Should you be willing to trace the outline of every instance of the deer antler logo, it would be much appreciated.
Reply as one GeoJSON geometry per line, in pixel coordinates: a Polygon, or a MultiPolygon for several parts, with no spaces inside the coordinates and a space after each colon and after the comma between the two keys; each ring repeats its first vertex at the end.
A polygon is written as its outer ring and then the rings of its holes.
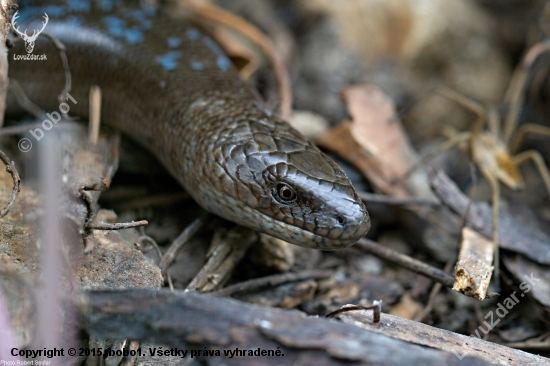
{"type": "Polygon", "coordinates": [[[26,28],[24,32],[19,31],[18,27],[16,27],[15,22],[18,16],[18,11],[16,11],[12,18],[11,24],[13,28],[21,37],[25,42],[25,46],[27,53],[32,53],[34,48],[35,42],[40,33],[43,31],[47,24],[49,19],[47,14],[44,15],[45,22],[43,22],[43,27],[39,30],[35,30],[31,37],[25,32],[27,32],[26,28]]]}

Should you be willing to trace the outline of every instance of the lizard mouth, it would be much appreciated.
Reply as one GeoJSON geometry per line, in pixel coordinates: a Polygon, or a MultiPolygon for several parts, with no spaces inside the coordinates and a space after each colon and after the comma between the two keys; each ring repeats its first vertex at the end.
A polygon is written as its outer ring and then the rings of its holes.
{"type": "Polygon", "coordinates": [[[370,218],[367,212],[363,211],[365,216],[355,224],[349,225],[340,230],[340,235],[336,238],[330,238],[331,229],[328,229],[328,233],[319,234],[314,231],[309,231],[301,227],[278,221],[258,211],[259,219],[263,222],[270,222],[269,226],[264,225],[253,226],[245,225],[296,245],[323,250],[336,250],[345,248],[355,243],[369,231],[371,224],[370,218]]]}

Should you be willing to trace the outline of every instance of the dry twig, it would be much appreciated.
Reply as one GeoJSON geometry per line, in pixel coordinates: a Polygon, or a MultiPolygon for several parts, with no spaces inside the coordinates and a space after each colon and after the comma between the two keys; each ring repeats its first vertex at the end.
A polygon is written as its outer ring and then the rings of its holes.
{"type": "Polygon", "coordinates": [[[58,94],[58,99],[60,103],[66,102],[66,95],[71,91],[72,85],[72,78],[68,61],[66,53],[66,49],[65,45],[54,36],[44,31],[41,35],[47,37],[58,51],[63,66],[65,77],[65,84],[63,89],[59,95],[58,94]]]}
{"type": "Polygon", "coordinates": [[[13,161],[11,161],[7,155],[2,151],[0,149],[0,160],[6,165],[6,169],[11,175],[14,181],[14,185],[12,190],[12,194],[10,199],[6,206],[0,211],[0,218],[5,216],[9,211],[9,210],[15,201],[16,197],[20,190],[20,184],[21,180],[17,170],[13,161]]]}
{"type": "Polygon", "coordinates": [[[367,202],[382,203],[390,205],[411,206],[439,206],[442,204],[437,201],[421,198],[405,198],[393,196],[378,194],[371,193],[367,192],[357,192],[362,201],[367,202]]]}
{"type": "Polygon", "coordinates": [[[162,272],[163,276],[166,274],[168,268],[175,258],[179,250],[188,242],[190,238],[194,235],[203,227],[206,222],[206,218],[201,216],[188,225],[184,230],[172,243],[161,259],[159,266],[162,272]]]}
{"type": "Polygon", "coordinates": [[[250,280],[235,284],[213,292],[211,294],[215,296],[230,296],[236,293],[243,292],[252,292],[261,290],[270,287],[278,286],[286,283],[310,279],[322,279],[331,277],[334,273],[332,271],[324,270],[308,270],[294,273],[286,273],[259,278],[250,280]]]}
{"type": "MultiPolygon", "coordinates": [[[[435,301],[437,295],[440,291],[442,287],[442,283],[435,283],[429,295],[427,303],[423,310],[416,315],[413,320],[418,322],[422,322],[428,314],[432,311],[435,301]]],[[[453,265],[454,261],[448,261],[444,268],[444,272],[448,273],[451,269],[453,265]]]]}
{"type": "Polygon", "coordinates": [[[117,223],[113,224],[107,223],[91,223],[86,226],[86,229],[97,230],[119,230],[149,225],[147,220],[141,220],[139,221],[135,221],[124,223],[117,223]]]}
{"type": "Polygon", "coordinates": [[[373,310],[373,322],[376,323],[380,322],[381,306],[382,305],[380,301],[374,301],[372,306],[349,305],[345,305],[341,308],[330,313],[325,315],[326,318],[331,318],[337,315],[350,312],[356,310],[373,310]]]}
{"type": "Polygon", "coordinates": [[[372,254],[389,262],[397,264],[414,272],[427,277],[452,289],[454,282],[454,278],[440,269],[431,266],[418,260],[403,254],[394,251],[366,238],[361,238],[355,246],[364,251],[372,254]]]}

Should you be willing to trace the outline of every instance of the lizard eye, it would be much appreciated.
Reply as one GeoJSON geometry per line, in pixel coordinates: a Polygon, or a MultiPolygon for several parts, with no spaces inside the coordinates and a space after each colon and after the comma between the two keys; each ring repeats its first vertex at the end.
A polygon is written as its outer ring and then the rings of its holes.
{"type": "Polygon", "coordinates": [[[296,199],[296,194],[294,190],[287,184],[283,183],[279,183],[275,188],[275,198],[279,200],[281,203],[285,203],[286,204],[294,202],[296,199]]]}

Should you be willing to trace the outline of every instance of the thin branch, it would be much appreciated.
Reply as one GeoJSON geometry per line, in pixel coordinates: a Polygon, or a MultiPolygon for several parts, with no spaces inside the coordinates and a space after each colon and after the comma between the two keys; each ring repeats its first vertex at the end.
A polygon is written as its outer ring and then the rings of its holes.
{"type": "MultiPolygon", "coordinates": [[[[426,305],[422,311],[414,317],[414,321],[422,322],[428,314],[432,311],[435,301],[437,295],[440,291],[442,287],[442,283],[435,283],[435,284],[431,291],[429,295],[428,301],[426,305]]],[[[455,260],[451,260],[447,262],[447,263],[444,269],[446,273],[450,271],[455,260]]]]}
{"type": "Polygon", "coordinates": [[[37,105],[30,100],[27,96],[24,90],[21,86],[16,79],[10,78],[9,89],[13,94],[16,100],[23,109],[38,118],[45,116],[45,112],[37,105]]]}
{"type": "Polygon", "coordinates": [[[58,50],[62,63],[65,75],[65,85],[63,89],[59,95],[58,94],[58,99],[60,103],[66,102],[65,96],[71,91],[72,83],[72,78],[67,57],[66,52],[66,48],[64,44],[54,36],[46,32],[40,34],[46,37],[53,43],[54,47],[58,50]]]}
{"type": "Polygon", "coordinates": [[[267,288],[281,285],[286,283],[308,279],[318,279],[329,278],[334,274],[333,271],[323,270],[306,270],[301,272],[291,273],[287,273],[263,277],[238,283],[210,293],[212,296],[230,296],[236,293],[243,292],[252,292],[261,290],[267,288]]]}
{"type": "Polygon", "coordinates": [[[367,202],[381,203],[391,205],[403,205],[412,206],[419,205],[436,206],[440,206],[441,203],[433,200],[418,198],[403,198],[386,195],[369,193],[367,192],[357,192],[362,201],[367,202]]]}
{"type": "MultiPolygon", "coordinates": [[[[147,250],[146,252],[144,246],[144,242],[149,242],[151,245],[155,250],[160,260],[161,257],[162,259],[162,253],[158,245],[155,240],[151,237],[144,234],[142,235],[136,239],[136,245],[140,251],[145,254],[149,251],[147,250]]],[[[141,229],[139,230],[143,230],[143,226],[139,228],[141,229]]]]}
{"type": "Polygon", "coordinates": [[[21,180],[17,170],[13,161],[11,161],[7,155],[2,151],[0,149],[0,160],[6,165],[6,169],[11,175],[14,181],[14,185],[12,191],[12,195],[9,201],[5,207],[0,211],[0,218],[6,216],[14,202],[18,193],[19,193],[21,180]]]}
{"type": "Polygon", "coordinates": [[[187,226],[184,230],[173,242],[165,253],[160,262],[159,265],[163,275],[165,275],[169,266],[174,260],[176,256],[179,251],[189,240],[192,236],[196,233],[205,225],[206,221],[205,217],[201,216],[193,221],[191,224],[187,226]]]}
{"type": "Polygon", "coordinates": [[[138,221],[134,221],[126,223],[117,223],[113,224],[107,223],[100,223],[96,224],[92,223],[87,225],[85,229],[98,230],[120,230],[125,229],[142,226],[148,225],[148,221],[146,220],[142,220],[138,221]]]}
{"type": "Polygon", "coordinates": [[[382,301],[374,300],[372,306],[367,306],[355,305],[347,306],[345,305],[341,308],[325,315],[326,318],[331,318],[335,316],[340,314],[345,313],[356,310],[373,310],[373,323],[378,323],[380,320],[381,309],[382,301]]]}
{"type": "MultiPolygon", "coordinates": [[[[408,269],[413,272],[423,275],[447,287],[452,289],[454,282],[454,278],[441,269],[431,266],[418,260],[385,247],[371,240],[362,237],[355,245],[357,248],[374,255],[380,258],[408,269]]],[[[487,293],[486,298],[496,297],[500,294],[494,293],[487,293]]]]}
{"type": "Polygon", "coordinates": [[[548,341],[540,342],[529,342],[531,341],[521,342],[506,343],[502,344],[504,345],[511,348],[515,348],[532,351],[535,353],[537,353],[533,351],[547,351],[550,350],[550,340],[546,340],[548,341]]]}
{"type": "Polygon", "coordinates": [[[429,265],[423,262],[385,247],[371,240],[362,237],[355,246],[364,251],[374,255],[380,258],[399,265],[419,274],[423,275],[447,287],[452,288],[454,284],[454,278],[442,270],[438,268],[429,265]]]}

